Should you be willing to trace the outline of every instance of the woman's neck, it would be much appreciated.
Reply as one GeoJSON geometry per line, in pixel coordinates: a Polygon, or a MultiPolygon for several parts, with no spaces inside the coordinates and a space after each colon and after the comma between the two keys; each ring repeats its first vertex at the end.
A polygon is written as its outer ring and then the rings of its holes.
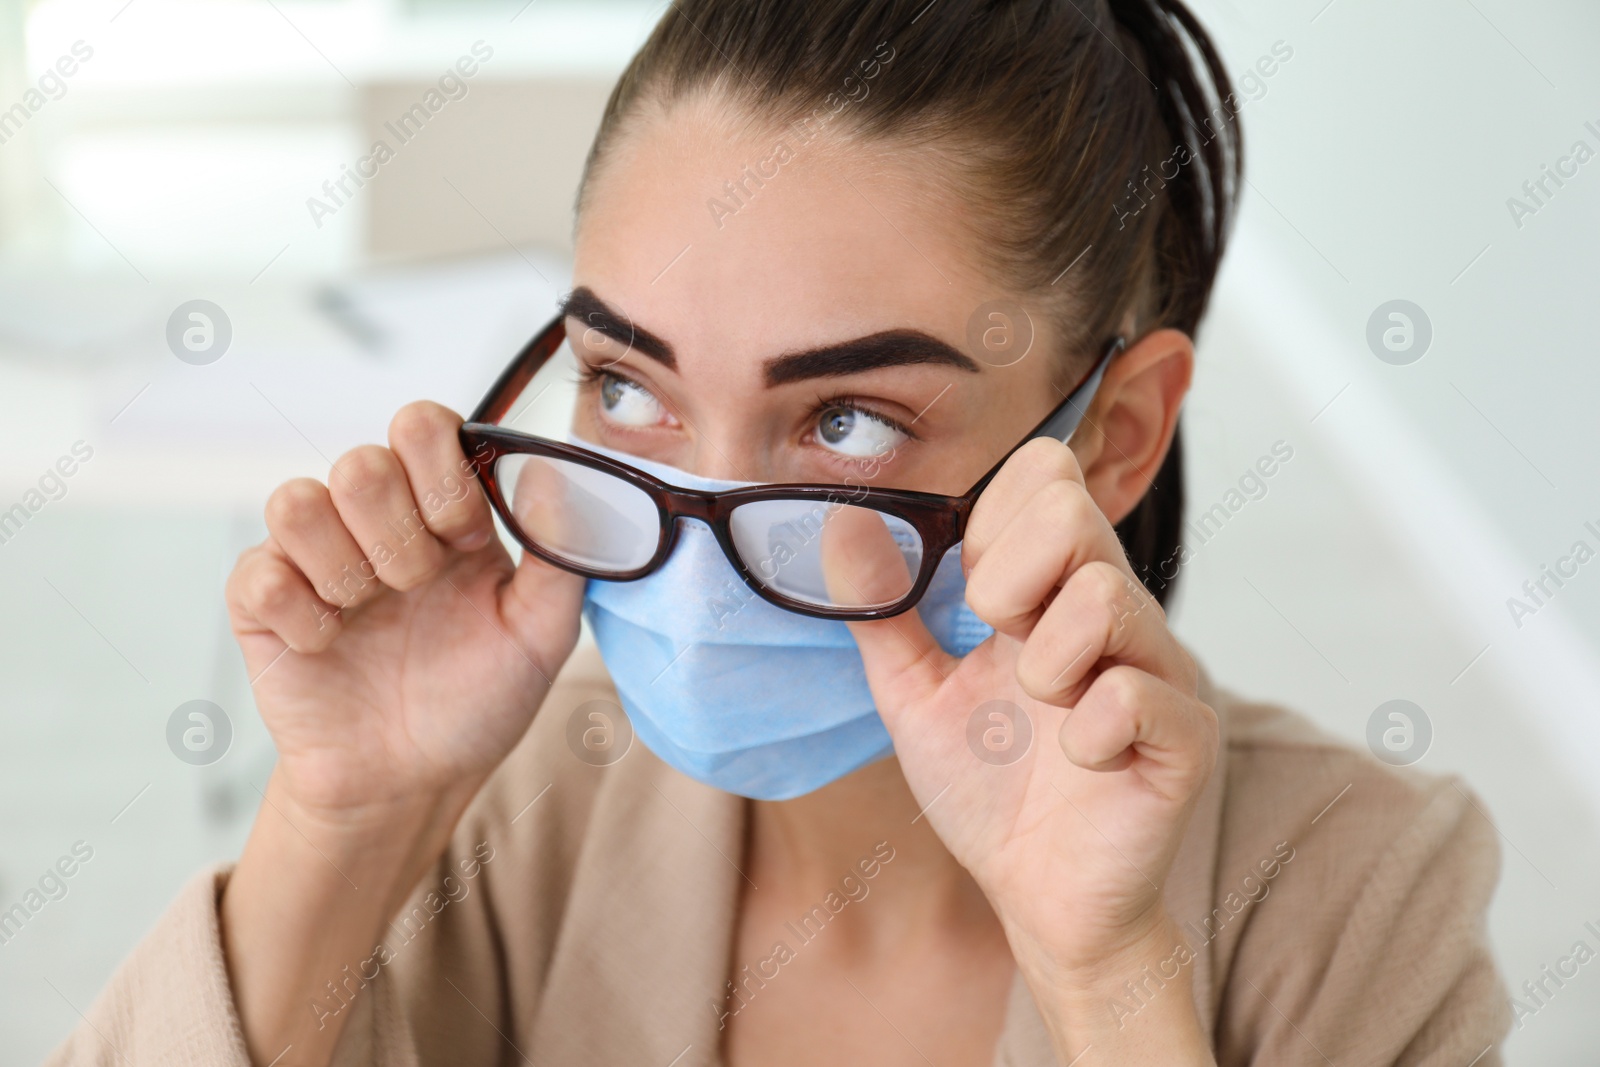
{"type": "Polygon", "coordinates": [[[887,949],[934,926],[985,927],[997,922],[980,890],[935,834],[910,791],[894,757],[870,765],[803,797],[787,801],[751,803],[746,870],[755,884],[784,902],[786,911],[802,916],[818,905],[835,913],[830,925],[839,927],[860,952],[887,949]]]}

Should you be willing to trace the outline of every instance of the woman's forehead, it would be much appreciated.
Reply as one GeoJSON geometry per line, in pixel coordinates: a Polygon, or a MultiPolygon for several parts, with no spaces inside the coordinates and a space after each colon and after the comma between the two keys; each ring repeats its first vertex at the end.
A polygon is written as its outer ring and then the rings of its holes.
{"type": "Polygon", "coordinates": [[[712,336],[749,343],[802,347],[820,342],[846,322],[863,333],[908,326],[950,339],[963,336],[970,311],[997,295],[993,280],[982,275],[974,245],[934,182],[908,159],[901,164],[847,144],[790,145],[792,132],[755,127],[732,131],[693,108],[668,112],[632,127],[592,176],[576,234],[575,277],[637,320],[665,333],[707,341],[712,336]]]}

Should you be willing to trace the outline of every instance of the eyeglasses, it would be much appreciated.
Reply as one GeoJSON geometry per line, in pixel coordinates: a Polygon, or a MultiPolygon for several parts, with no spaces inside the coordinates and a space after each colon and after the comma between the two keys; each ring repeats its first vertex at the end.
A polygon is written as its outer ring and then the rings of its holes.
{"type": "Polygon", "coordinates": [[[864,485],[783,483],[708,492],[678,487],[605,455],[498,425],[566,337],[564,316],[557,316],[520,351],[460,430],[460,441],[498,516],[523,548],[553,565],[593,579],[633,581],[656,571],[672,552],[681,518],[705,522],[737,573],[756,594],[779,608],[822,619],[854,621],[890,618],[913,607],[926,590],[942,557],[961,540],[977,498],[1013,452],[1035,437],[1069,440],[1098,388],[1106,368],[1125,343],[1120,336],[1110,343],[1094,367],[1061,403],[960,497],[864,485]]]}

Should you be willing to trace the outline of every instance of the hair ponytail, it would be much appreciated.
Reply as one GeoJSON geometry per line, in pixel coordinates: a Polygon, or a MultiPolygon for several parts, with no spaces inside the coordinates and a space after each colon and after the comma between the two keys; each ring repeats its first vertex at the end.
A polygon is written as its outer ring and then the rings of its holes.
{"type": "MultiPolygon", "coordinates": [[[[1242,176],[1242,132],[1230,80],[1210,38],[1183,4],[1166,0],[1108,0],[1111,14],[1142,60],[1142,71],[1154,85],[1162,127],[1172,152],[1162,162],[1187,153],[1193,162],[1178,166],[1171,180],[1159,162],[1157,176],[1164,180],[1165,213],[1154,232],[1157,258],[1164,266],[1153,280],[1151,326],[1172,326],[1194,337],[1205,311],[1230,231],[1242,176]],[[1197,52],[1204,72],[1193,63],[1197,52]]],[[[1185,502],[1181,421],[1162,463],[1143,499],[1115,528],[1141,580],[1165,608],[1183,559],[1182,531],[1185,502]]]]}

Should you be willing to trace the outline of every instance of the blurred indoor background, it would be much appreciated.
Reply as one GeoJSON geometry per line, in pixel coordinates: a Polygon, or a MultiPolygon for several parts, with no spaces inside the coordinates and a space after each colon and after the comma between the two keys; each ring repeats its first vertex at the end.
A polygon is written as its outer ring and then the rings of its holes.
{"type": "MultiPolygon", "coordinates": [[[[0,140],[0,517],[0,764],[0,912],[20,900],[61,856],[92,849],[64,889],[0,944],[0,1064],[35,1063],[70,1030],[120,961],[195,869],[240,848],[274,757],[224,619],[222,584],[239,550],[263,537],[261,508],[272,487],[292,475],[326,476],[331,459],[358,442],[380,441],[395,408],[424,396],[465,411],[568,285],[572,201],[579,169],[611,83],[666,5],[625,0],[0,0],[0,140]],[[464,56],[474,70],[364,187],[334,199],[325,190],[464,56]],[[220,759],[192,765],[169,747],[168,721],[189,700],[213,701],[232,730],[220,759]],[[190,301],[205,300],[219,358],[175,359],[168,323],[190,301]]],[[[1195,3],[1239,82],[1248,151],[1242,217],[1201,343],[1197,384],[1185,417],[1191,516],[1213,515],[1182,578],[1174,625],[1226,687],[1297,707],[1352,744],[1366,745],[1380,705],[1407,700],[1424,770],[1459,773],[1475,788],[1500,835],[1504,865],[1490,924],[1505,976],[1514,992],[1600,924],[1600,561],[1561,564],[1579,540],[1600,549],[1600,479],[1595,478],[1600,371],[1593,314],[1600,265],[1600,9],[1590,0],[1212,0],[1195,3]],[[1281,441],[1293,452],[1259,488],[1248,472],[1281,441]]],[[[1600,1045],[1600,970],[1584,968],[1511,1034],[1510,1063],[1591,1064],[1600,1045]]]]}

